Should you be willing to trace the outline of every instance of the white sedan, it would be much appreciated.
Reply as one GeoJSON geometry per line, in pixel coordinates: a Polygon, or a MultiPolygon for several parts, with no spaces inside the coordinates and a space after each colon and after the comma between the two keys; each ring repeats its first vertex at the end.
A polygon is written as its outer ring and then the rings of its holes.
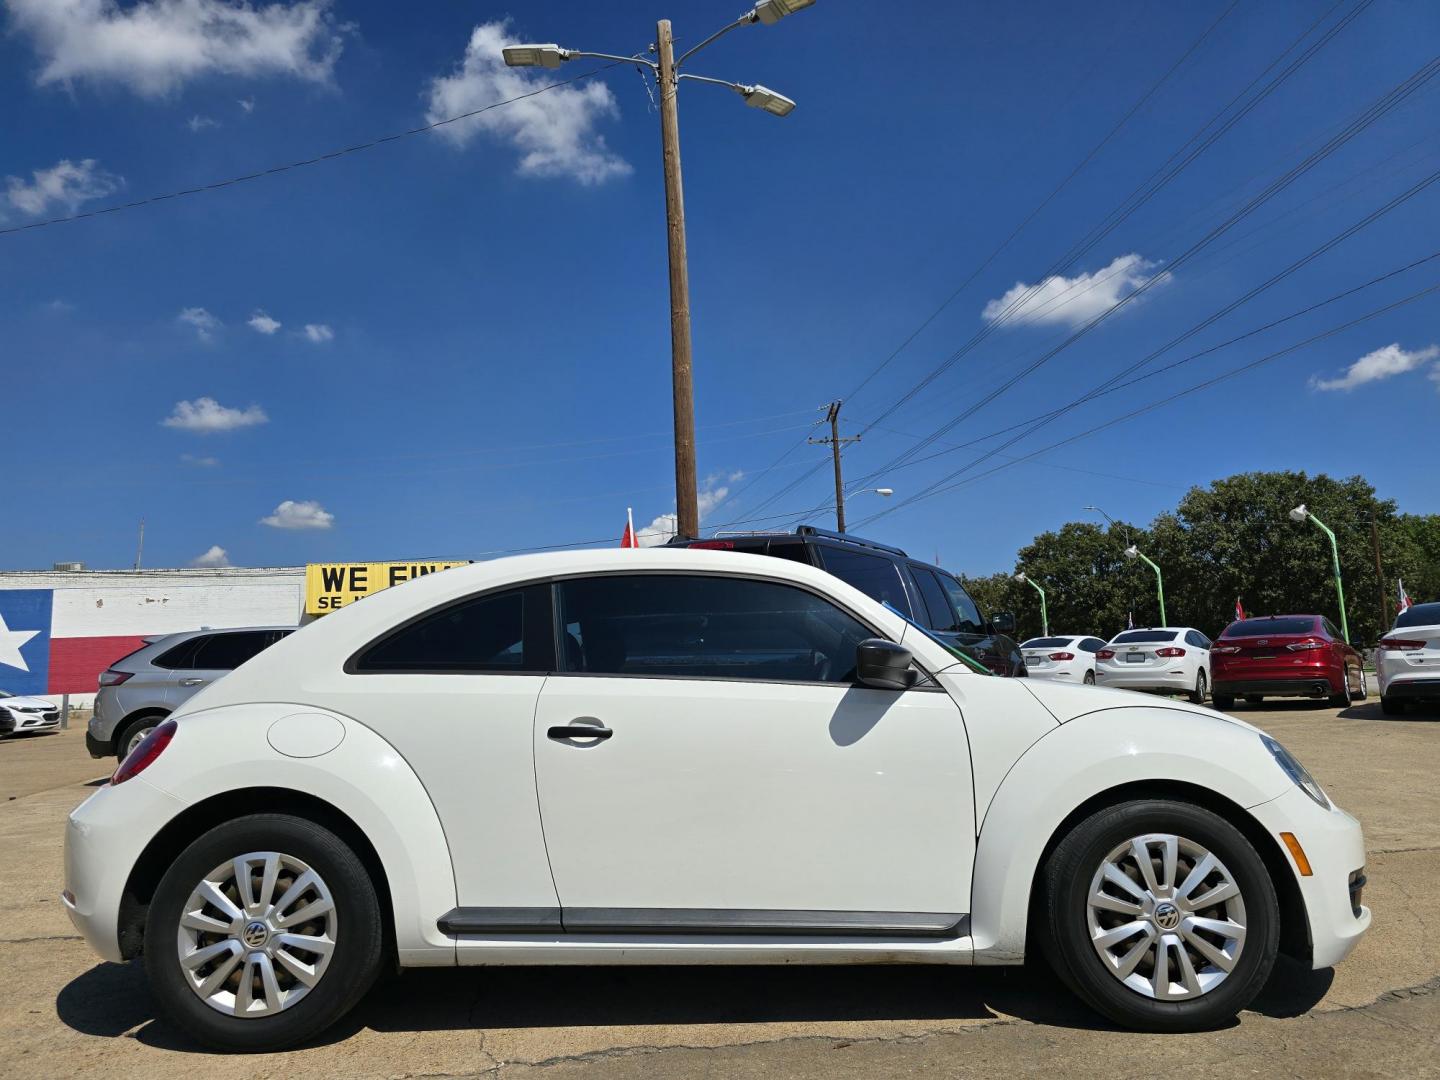
{"type": "Polygon", "coordinates": [[[1021,646],[1028,676],[1076,684],[1093,685],[1096,680],[1096,654],[1107,645],[1099,638],[1084,636],[1053,636],[1028,639],[1021,646]]]}
{"type": "Polygon", "coordinates": [[[60,709],[53,702],[40,698],[18,695],[0,688],[0,733],[28,734],[37,732],[58,730],[60,726],[60,709]]]}
{"type": "Polygon", "coordinates": [[[1376,653],[1376,669],[1383,711],[1390,715],[1403,714],[1407,703],[1440,705],[1440,601],[1413,605],[1397,615],[1395,625],[1379,643],[1376,653]]]}
{"type": "Polygon", "coordinates": [[[384,966],[859,963],[1020,964],[1031,950],[1047,957],[1065,984],[1114,1022],[1159,1032],[1225,1025],[1264,985],[1282,942],[1318,969],[1343,960],[1372,921],[1361,901],[1362,831],[1268,735],[1213,711],[1088,688],[990,676],[885,606],[820,569],[762,556],[663,548],[536,555],[479,563],[415,579],[309,624],[202,691],[152,732],[68,821],[64,905],[91,948],[112,962],[141,956],[160,1011],[183,1032],[222,1048],[272,1049],[315,1037],[358,1003],[384,966]]]}
{"type": "Polygon", "coordinates": [[[1194,704],[1204,704],[1210,687],[1210,639],[1194,628],[1137,628],[1118,633],[1097,655],[1097,683],[1109,687],[1134,690],[1184,692],[1194,704]]]}

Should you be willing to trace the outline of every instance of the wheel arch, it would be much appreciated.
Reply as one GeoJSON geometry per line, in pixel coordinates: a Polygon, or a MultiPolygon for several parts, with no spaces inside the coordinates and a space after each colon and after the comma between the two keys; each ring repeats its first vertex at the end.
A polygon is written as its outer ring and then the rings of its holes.
{"type": "Polygon", "coordinates": [[[116,725],[112,735],[112,744],[118,756],[123,737],[138,722],[152,717],[161,720],[170,716],[173,710],[163,706],[146,705],[137,708],[124,716],[116,725]]]}

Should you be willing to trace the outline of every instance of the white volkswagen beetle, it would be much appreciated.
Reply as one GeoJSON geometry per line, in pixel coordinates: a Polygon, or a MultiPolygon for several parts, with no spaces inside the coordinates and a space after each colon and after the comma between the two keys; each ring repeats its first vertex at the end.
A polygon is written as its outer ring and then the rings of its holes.
{"type": "Polygon", "coordinates": [[[142,957],[162,1014],[193,1036],[224,1048],[275,1048],[314,1036],[357,1003],[384,965],[826,963],[1018,964],[1035,948],[1082,998],[1116,1022],[1154,1031],[1194,1030],[1224,1022],[1253,999],[1282,947],[1320,968],[1345,958],[1371,921],[1361,902],[1362,831],[1273,739],[1215,712],[1123,692],[989,677],[886,607],[815,567],[729,552],[659,549],[527,556],[447,570],[367,598],[293,634],[199,694],[151,734],[68,820],[64,902],[85,939],[108,961],[142,957]]]}

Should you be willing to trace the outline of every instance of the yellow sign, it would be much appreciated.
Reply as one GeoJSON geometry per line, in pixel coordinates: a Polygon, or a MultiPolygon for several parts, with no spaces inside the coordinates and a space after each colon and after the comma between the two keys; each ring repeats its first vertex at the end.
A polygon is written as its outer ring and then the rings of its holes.
{"type": "Polygon", "coordinates": [[[305,613],[315,615],[335,610],[363,597],[417,577],[467,564],[465,560],[455,561],[342,563],[307,564],[305,613]]]}

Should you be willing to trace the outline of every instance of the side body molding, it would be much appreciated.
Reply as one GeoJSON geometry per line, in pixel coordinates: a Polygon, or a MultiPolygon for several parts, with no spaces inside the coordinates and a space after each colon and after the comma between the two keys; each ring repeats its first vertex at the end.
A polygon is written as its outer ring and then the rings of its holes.
{"type": "Polygon", "coordinates": [[[347,816],[366,835],[383,865],[390,890],[399,959],[406,966],[446,966],[455,964],[454,942],[435,925],[438,918],[457,905],[451,857],[441,823],[420,779],[389,743],[368,728],[343,715],[307,705],[277,703],[233,704],[179,715],[176,738],[143,778],[188,806],[225,793],[250,788],[283,788],[322,800],[347,816]],[[285,717],[299,714],[328,716],[345,728],[333,749],[313,757],[298,758],[278,752],[267,737],[272,727],[285,717]],[[186,731],[204,726],[205,739],[186,740],[186,731]]]}
{"type": "Polygon", "coordinates": [[[1230,760],[1254,761],[1258,740],[1255,729],[1222,718],[1158,705],[1107,709],[1070,720],[1044,735],[1017,760],[999,786],[983,822],[977,845],[971,920],[975,964],[1014,964],[1023,959],[1032,882],[1048,841],[1066,818],[1089,799],[1126,784],[1180,782],[1213,791],[1241,807],[1252,807],[1283,794],[1292,785],[1277,766],[1273,771],[1273,783],[1258,783],[1225,765],[1230,760]]]}

